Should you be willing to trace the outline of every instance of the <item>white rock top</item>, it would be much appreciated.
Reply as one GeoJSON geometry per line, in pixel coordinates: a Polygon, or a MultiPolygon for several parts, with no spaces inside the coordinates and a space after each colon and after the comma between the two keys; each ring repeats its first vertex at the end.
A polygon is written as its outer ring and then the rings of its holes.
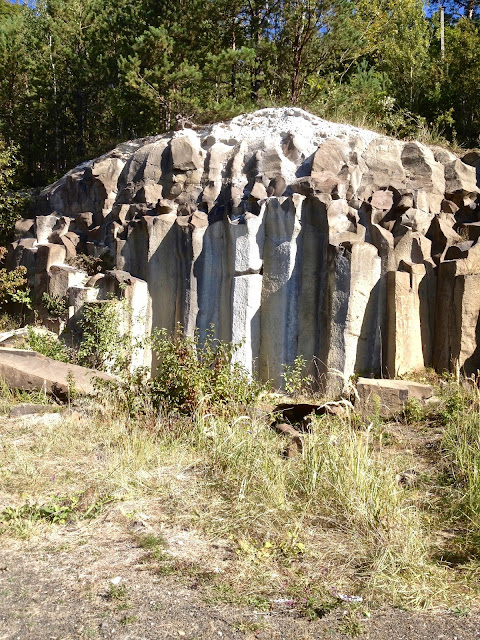
{"type": "Polygon", "coordinates": [[[298,108],[284,107],[280,108],[266,108],[252,113],[239,115],[230,121],[218,123],[205,128],[199,132],[202,137],[209,134],[217,141],[232,145],[244,142],[249,151],[265,147],[265,141],[269,139],[283,139],[289,134],[302,141],[303,151],[307,156],[315,152],[318,146],[327,138],[333,138],[346,139],[350,137],[358,137],[366,144],[370,143],[373,139],[379,137],[378,133],[349,125],[336,123],[325,120],[298,108]]]}

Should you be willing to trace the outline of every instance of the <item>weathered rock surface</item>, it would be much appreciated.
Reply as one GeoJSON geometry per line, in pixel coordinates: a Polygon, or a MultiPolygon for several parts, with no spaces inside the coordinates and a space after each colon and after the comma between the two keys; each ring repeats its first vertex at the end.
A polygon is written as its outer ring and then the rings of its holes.
{"type": "Polygon", "coordinates": [[[367,415],[377,413],[383,417],[389,417],[399,413],[405,409],[408,401],[414,399],[422,403],[433,397],[433,390],[431,386],[418,383],[406,380],[393,380],[360,378],[357,383],[358,402],[355,407],[367,415]]]}
{"type": "Polygon", "coordinates": [[[267,109],[197,130],[187,129],[122,144],[103,156],[80,165],[42,192],[36,204],[33,224],[28,220],[19,222],[9,256],[12,265],[25,265],[39,301],[43,293],[69,296],[72,323],[84,302],[104,298],[112,288],[108,280],[125,280],[122,291],[133,303],[137,334],[149,333],[154,326],[172,331],[179,321],[190,335],[197,327],[201,334],[213,325],[216,337],[243,343],[236,357],[251,371],[281,386],[283,368],[301,354],[330,391],[337,391],[354,372],[395,374],[433,364],[440,370],[450,368],[457,359],[469,374],[480,366],[478,344],[480,263],[478,259],[479,217],[476,169],[443,149],[431,149],[417,142],[400,142],[371,132],[327,122],[298,109],[267,109]],[[80,253],[109,260],[116,268],[92,282],[81,269],[69,267],[80,253]]]}
{"type": "Polygon", "coordinates": [[[96,377],[105,380],[112,380],[113,378],[107,374],[76,365],[63,363],[31,351],[16,349],[0,348],[0,378],[5,381],[8,387],[14,389],[21,389],[29,391],[38,390],[60,398],[67,398],[70,389],[85,394],[90,394],[94,392],[94,381],[96,377]]]}

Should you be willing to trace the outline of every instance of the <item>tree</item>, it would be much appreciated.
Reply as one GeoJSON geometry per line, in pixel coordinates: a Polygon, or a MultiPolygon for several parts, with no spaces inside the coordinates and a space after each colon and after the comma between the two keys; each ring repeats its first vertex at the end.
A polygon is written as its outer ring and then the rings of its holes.
{"type": "Polygon", "coordinates": [[[16,156],[17,148],[12,146],[7,146],[0,138],[0,245],[5,245],[13,239],[13,234],[15,222],[21,217],[21,212],[26,199],[13,190],[16,170],[20,162],[16,156]]]}

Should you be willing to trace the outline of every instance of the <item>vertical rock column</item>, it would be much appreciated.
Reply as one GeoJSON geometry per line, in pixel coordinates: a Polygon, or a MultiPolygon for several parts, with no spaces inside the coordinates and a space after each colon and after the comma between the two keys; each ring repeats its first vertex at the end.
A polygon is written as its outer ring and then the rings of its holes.
{"type": "Polygon", "coordinates": [[[227,220],[228,227],[231,257],[233,270],[232,287],[232,342],[241,345],[235,355],[234,360],[240,363],[251,373],[257,368],[260,354],[260,342],[261,334],[260,311],[262,296],[262,281],[263,251],[265,239],[265,232],[264,219],[266,204],[264,203],[258,216],[247,217],[244,224],[233,224],[227,220]]]}
{"type": "Polygon", "coordinates": [[[230,341],[231,337],[230,324],[231,313],[230,304],[230,280],[228,270],[226,231],[225,221],[218,221],[205,228],[205,232],[202,238],[202,252],[196,259],[193,271],[196,280],[198,309],[196,322],[200,335],[200,340],[212,326],[215,337],[224,341],[230,341]]]}
{"type": "Polygon", "coordinates": [[[265,217],[265,230],[264,263],[261,315],[260,376],[262,380],[272,380],[274,385],[278,387],[283,386],[282,374],[284,365],[291,365],[296,357],[298,348],[299,315],[298,311],[301,276],[301,248],[298,241],[301,228],[300,220],[303,196],[296,194],[291,197],[270,198],[267,202],[265,217]]]}
{"type": "Polygon", "coordinates": [[[376,335],[378,331],[378,316],[377,309],[378,303],[379,283],[381,275],[381,260],[374,246],[366,243],[356,243],[351,246],[351,251],[342,246],[338,247],[330,245],[328,249],[328,282],[325,303],[330,314],[329,322],[328,341],[324,346],[322,360],[327,364],[327,393],[340,393],[344,385],[355,372],[369,371],[379,369],[381,356],[376,345],[376,335]]]}
{"type": "Polygon", "coordinates": [[[325,204],[317,198],[307,198],[302,205],[302,278],[299,305],[299,320],[298,353],[302,355],[310,367],[310,373],[316,377],[324,373],[322,363],[317,361],[322,345],[325,341],[325,290],[327,279],[327,268],[328,224],[325,204]]]}
{"type": "Polygon", "coordinates": [[[409,272],[405,271],[392,271],[387,273],[387,359],[386,363],[388,376],[393,377],[422,368],[430,364],[431,356],[431,345],[430,322],[429,315],[424,313],[424,307],[421,303],[422,282],[427,278],[425,266],[420,264],[412,265],[409,272]]]}
{"type": "Polygon", "coordinates": [[[477,244],[471,249],[467,258],[443,262],[439,265],[436,322],[433,363],[437,371],[451,370],[455,362],[464,370],[467,375],[474,373],[480,368],[480,354],[478,346],[480,335],[480,297],[478,293],[480,285],[480,245],[477,244]]]}
{"type": "Polygon", "coordinates": [[[180,319],[177,314],[177,298],[180,287],[179,276],[178,242],[181,231],[176,222],[176,214],[166,214],[157,216],[146,216],[132,224],[127,241],[122,250],[125,261],[125,270],[148,283],[149,296],[145,319],[148,335],[152,328],[164,328],[171,333],[175,329],[176,321],[180,319]]]}

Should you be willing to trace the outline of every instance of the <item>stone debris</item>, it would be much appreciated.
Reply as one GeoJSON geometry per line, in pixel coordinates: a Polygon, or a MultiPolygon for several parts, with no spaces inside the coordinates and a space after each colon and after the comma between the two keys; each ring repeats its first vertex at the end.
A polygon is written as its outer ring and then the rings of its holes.
{"type": "Polygon", "coordinates": [[[430,385],[426,385],[406,380],[373,379],[365,378],[359,378],[356,386],[358,397],[355,407],[362,413],[366,415],[371,415],[377,413],[382,417],[390,417],[400,413],[404,410],[409,400],[414,399],[422,403],[424,403],[433,397],[433,389],[430,385]]]}
{"type": "Polygon", "coordinates": [[[275,406],[273,413],[276,418],[276,422],[285,421],[292,425],[296,425],[303,432],[310,430],[313,415],[318,416],[331,415],[339,417],[346,417],[353,406],[348,400],[342,400],[337,402],[329,402],[321,404],[297,403],[283,403],[275,406]]]}
{"type": "Polygon", "coordinates": [[[51,405],[31,404],[26,403],[22,403],[13,406],[9,412],[9,417],[15,417],[33,415],[40,414],[44,414],[50,412],[52,408],[51,405]]]}
{"type": "MultiPolygon", "coordinates": [[[[326,122],[298,108],[266,109],[198,129],[183,127],[172,133],[126,142],[99,158],[80,164],[38,196],[31,219],[19,220],[9,252],[9,266],[26,265],[39,307],[43,293],[68,297],[70,331],[86,301],[101,300],[115,292],[128,299],[131,309],[130,328],[136,339],[149,334],[156,327],[173,331],[179,321],[190,336],[197,328],[202,336],[212,325],[217,338],[242,344],[235,357],[253,374],[282,388],[284,365],[291,366],[299,354],[317,366],[311,370],[328,393],[338,393],[355,372],[379,372],[390,378],[426,366],[434,366],[439,372],[457,365],[469,375],[480,367],[478,340],[480,308],[480,226],[477,178],[478,154],[467,154],[462,161],[448,151],[414,142],[400,142],[363,129],[326,122]],[[114,268],[92,281],[76,260],[79,255],[110,262],[114,268]]],[[[151,354],[142,351],[136,364],[152,365],[151,354]]]]}
{"type": "Polygon", "coordinates": [[[287,437],[289,441],[287,446],[283,453],[283,456],[288,459],[300,455],[303,449],[302,434],[289,424],[283,423],[278,424],[276,423],[273,428],[280,434],[287,437]]]}

